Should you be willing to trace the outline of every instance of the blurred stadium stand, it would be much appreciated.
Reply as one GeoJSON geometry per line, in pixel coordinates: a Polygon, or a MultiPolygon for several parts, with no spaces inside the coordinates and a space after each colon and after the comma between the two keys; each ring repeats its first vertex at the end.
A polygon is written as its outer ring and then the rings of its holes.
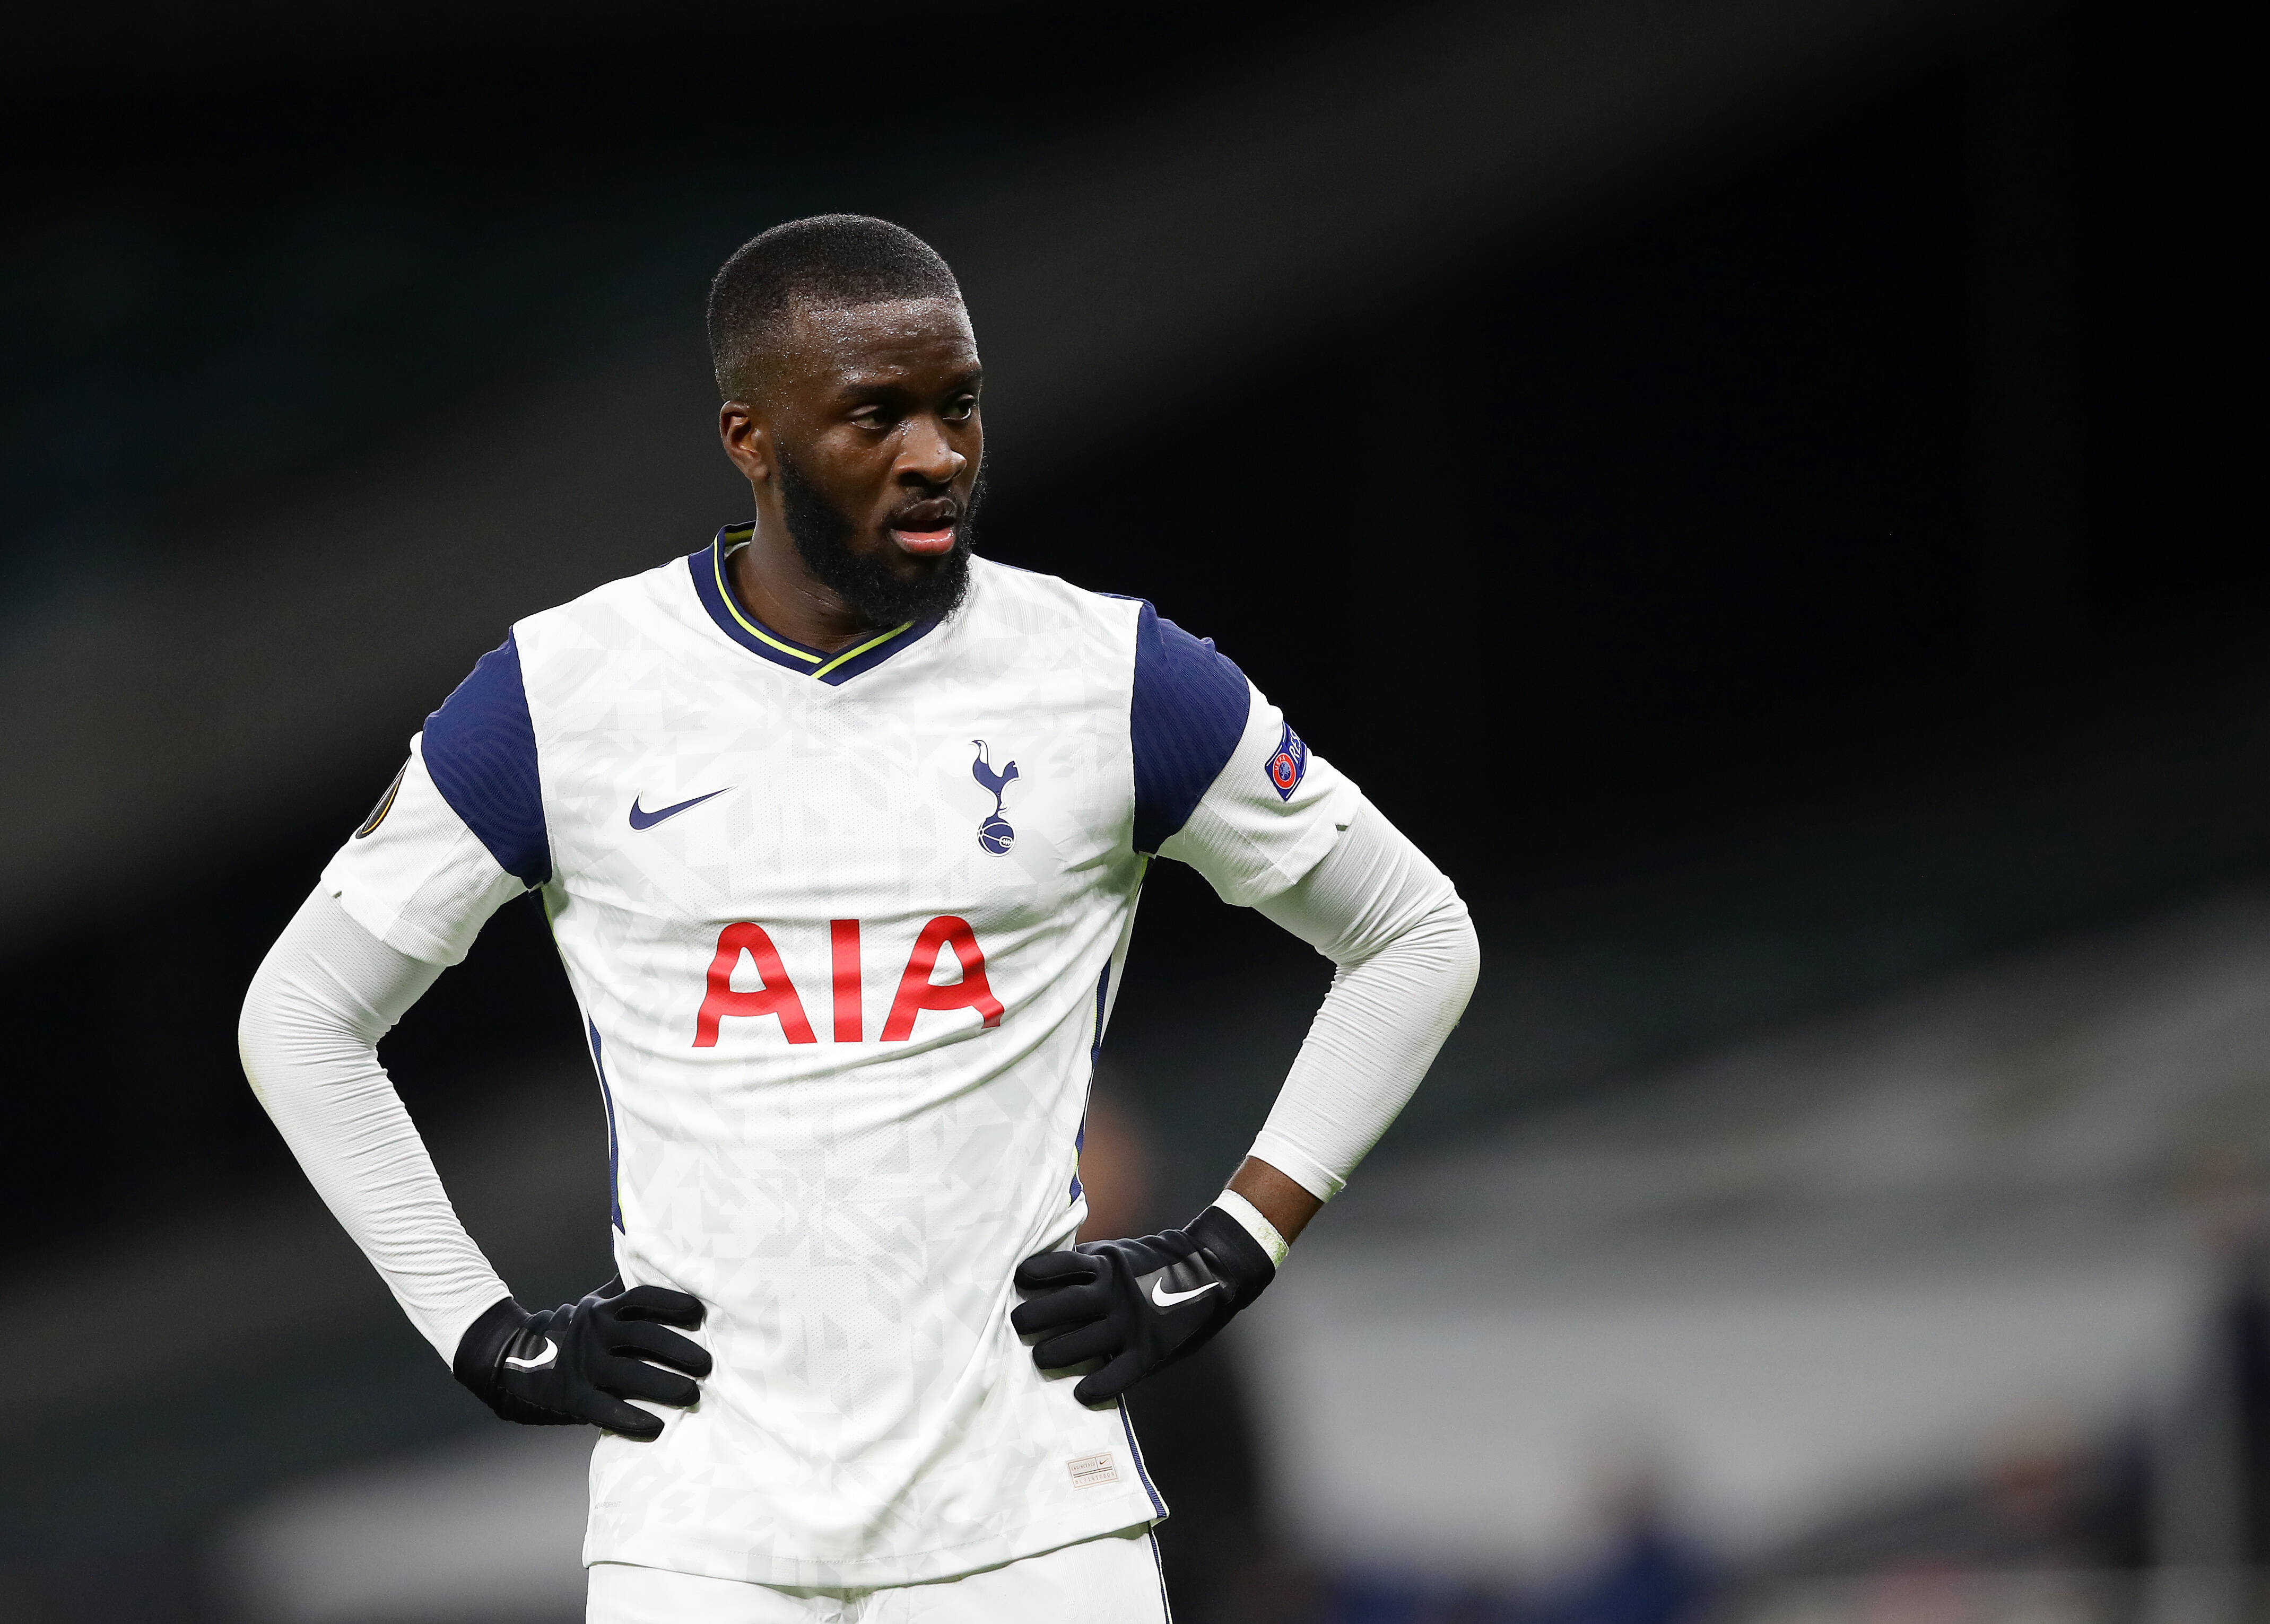
{"type": "MultiPolygon", "coordinates": [[[[11,790],[0,802],[0,931],[18,1112],[10,1338],[41,1369],[4,1423],[0,1621],[572,1619],[573,1449],[485,1426],[286,1166],[235,1072],[231,1032],[244,979],[427,711],[516,614],[696,545],[745,502],[713,451],[697,311],[708,269],[745,234],[799,211],[868,207],[931,234],[964,277],[991,373],[989,552],[1157,603],[1230,651],[1461,880],[1486,940],[1484,990],[1437,1076],[1235,1350],[1263,1427],[1266,1545],[1252,1573],[1184,1590],[1192,1619],[1537,1618],[1536,1586],[1585,1565],[1584,1483],[1655,1469],[1680,1537],[1759,1620],[2108,1618],[2145,1596],[2158,1624],[2237,1624],[2215,1574],[2270,1554],[2222,1448],[2245,1433],[2229,1281],[2185,1230],[2174,1178],[2209,1146],[2262,1144],[2266,757],[2255,291],[2241,207],[2259,106],[2216,6],[1763,0],[1053,8],[525,7],[19,9],[0,25],[12,210],[0,260],[0,666],[11,790]],[[2007,1507],[2065,1470],[2093,1544],[1989,1550],[2007,1507]],[[2187,1437],[2188,1522],[2134,1487],[2187,1437]],[[2176,1561],[2207,1590],[2122,1576],[2176,1561]],[[492,1470],[496,1524],[460,1515],[492,1470]]],[[[530,1297],[575,1294],[605,1272],[598,1114],[540,922],[513,909],[389,1044],[474,1231],[530,1297]]],[[[1172,1214],[1204,1198],[1248,1133],[1322,983],[1321,966],[1169,871],[1158,876],[1111,1045],[1172,1214]]]]}
{"type": "MultiPolygon", "coordinates": [[[[2052,1449],[2175,1441],[2242,1238],[2259,1245],[2270,1127],[2270,901],[2247,897],[1992,967],[1735,1049],[1481,1140],[1405,1161],[1349,1192],[1273,1316],[1251,1328],[1286,1503],[1311,1548],[1438,1576],[1516,1576],[1584,1546],[1588,1455],[1643,1442],[1687,1500],[1696,1535],[1713,1551],[1786,1565],[1850,1561],[1876,1531],[1867,1513],[2052,1449]]],[[[2094,1567],[2133,1561],[2143,1529],[2118,1546],[2068,1528],[2069,1546],[2015,1554],[2094,1567]]],[[[1976,1559],[1992,1531],[1942,1516],[1938,1547],[1888,1554],[1976,1559]]],[[[2191,1468],[2181,1459],[2147,1462],[2156,1482],[2191,1468]]]]}

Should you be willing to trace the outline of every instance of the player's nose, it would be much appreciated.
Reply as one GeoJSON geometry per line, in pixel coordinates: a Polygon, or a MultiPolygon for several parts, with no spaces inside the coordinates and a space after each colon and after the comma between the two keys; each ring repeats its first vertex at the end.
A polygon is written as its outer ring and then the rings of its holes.
{"type": "Polygon", "coordinates": [[[967,465],[968,457],[954,446],[940,423],[925,417],[911,419],[902,444],[896,471],[903,480],[942,486],[952,483],[967,465]]]}

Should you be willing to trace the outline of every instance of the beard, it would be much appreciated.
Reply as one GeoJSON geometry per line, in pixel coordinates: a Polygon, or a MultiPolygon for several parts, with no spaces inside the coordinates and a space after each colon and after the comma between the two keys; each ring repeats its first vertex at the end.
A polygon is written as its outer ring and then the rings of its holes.
{"type": "Polygon", "coordinates": [[[858,525],[807,480],[783,446],[775,448],[783,519],[796,552],[815,577],[875,627],[943,619],[958,608],[968,591],[976,515],[986,486],[983,463],[958,521],[953,548],[922,575],[903,579],[890,571],[881,559],[853,553],[849,544],[858,525]]]}

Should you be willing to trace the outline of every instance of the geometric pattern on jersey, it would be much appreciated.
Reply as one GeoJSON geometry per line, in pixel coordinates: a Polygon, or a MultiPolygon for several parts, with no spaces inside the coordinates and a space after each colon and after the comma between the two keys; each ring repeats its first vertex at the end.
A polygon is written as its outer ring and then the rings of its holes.
{"type": "Polygon", "coordinates": [[[1122,971],[1149,854],[1191,862],[1230,901],[1259,901],[1297,880],[1331,846],[1359,797],[1316,755],[1288,799],[1269,776],[1287,723],[1227,659],[1150,609],[978,559],[962,607],[934,627],[910,627],[831,672],[784,655],[722,585],[730,538],[523,620],[428,720],[387,819],[335,857],[324,884],[354,918],[405,953],[450,963],[502,900],[538,885],[605,1086],[622,1278],[694,1293],[709,1309],[699,1336],[716,1362],[695,1409],[667,1412],[656,1442],[603,1437],[594,1451],[586,1557],[782,1586],[894,1586],[966,1573],[1163,1516],[1123,1411],[1074,1401],[1074,1377],[1038,1373],[1008,1322],[1017,1263],[1069,1243],[1083,1215],[1076,1163],[1092,1066],[1122,971]]]}

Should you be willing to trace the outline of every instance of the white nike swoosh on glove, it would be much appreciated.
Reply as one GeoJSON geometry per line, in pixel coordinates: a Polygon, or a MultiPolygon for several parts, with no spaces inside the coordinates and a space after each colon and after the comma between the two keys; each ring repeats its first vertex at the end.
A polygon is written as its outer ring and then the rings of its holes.
{"type": "Polygon", "coordinates": [[[1152,1299],[1158,1307],[1166,1309],[1201,1294],[1220,1286],[1221,1282],[1218,1280],[1191,1290],[1180,1292],[1168,1292],[1165,1287],[1164,1279],[1162,1274],[1154,1284],[1152,1299]]]}
{"type": "Polygon", "coordinates": [[[545,1341],[543,1351],[538,1356],[525,1359],[507,1355],[503,1362],[509,1368],[526,1371],[547,1368],[556,1361],[558,1352],[557,1346],[547,1338],[545,1341]]]}

